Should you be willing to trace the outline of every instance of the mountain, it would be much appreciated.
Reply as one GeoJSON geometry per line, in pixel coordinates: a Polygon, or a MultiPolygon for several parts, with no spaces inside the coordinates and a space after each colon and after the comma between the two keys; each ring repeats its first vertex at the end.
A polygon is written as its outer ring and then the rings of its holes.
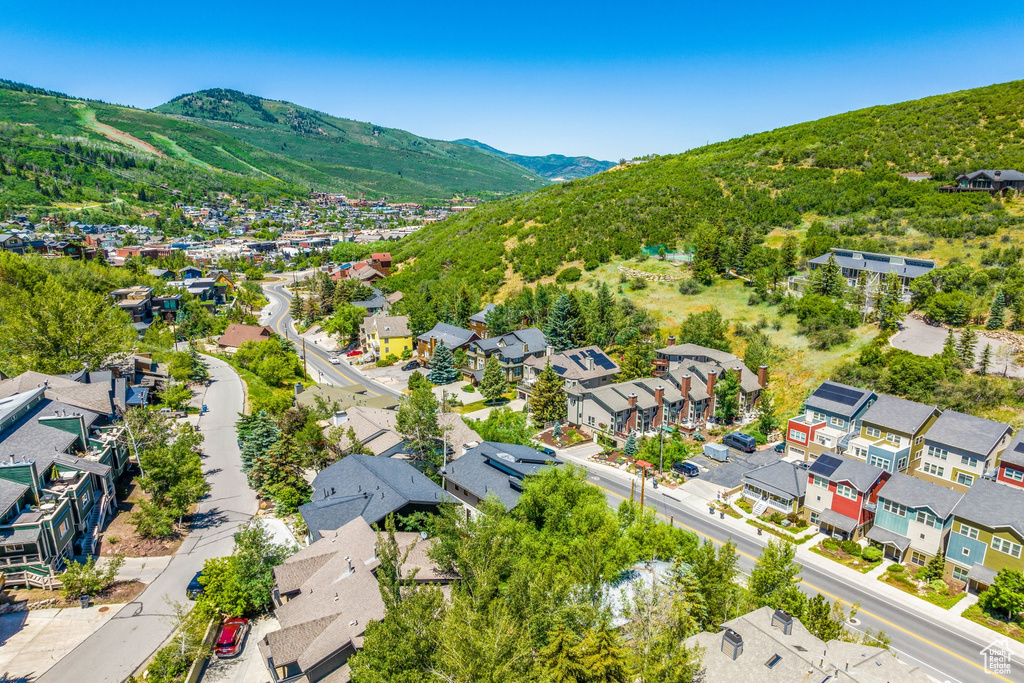
{"type": "Polygon", "coordinates": [[[182,95],[159,107],[155,111],[204,126],[271,153],[287,157],[308,168],[315,187],[401,200],[441,200],[465,194],[492,196],[515,194],[545,186],[549,182],[539,175],[503,158],[463,145],[423,138],[402,130],[336,117],[291,103],[265,99],[233,90],[213,89],[182,95]]]}
{"type": "Polygon", "coordinates": [[[465,138],[453,141],[456,143],[484,150],[520,165],[547,179],[555,181],[565,181],[590,176],[609,169],[615,166],[614,162],[597,160],[587,156],[571,157],[555,154],[543,156],[529,156],[506,153],[476,140],[465,138]]]}
{"type": "Polygon", "coordinates": [[[392,251],[397,261],[405,261],[394,286],[454,277],[492,292],[509,280],[532,281],[553,275],[570,261],[590,269],[612,259],[636,256],[643,244],[691,245],[697,228],[708,228],[716,238],[715,250],[741,250],[769,234],[800,236],[809,224],[821,220],[832,239],[858,244],[857,248],[878,251],[895,248],[918,250],[931,239],[966,239],[1022,224],[1020,202],[994,202],[987,193],[939,193],[938,185],[969,169],[1024,169],[1024,80],[894,104],[873,107],[701,147],[682,154],[666,156],[485,205],[463,215],[425,227],[392,251]],[[899,172],[930,172],[934,181],[908,182],[899,172]]]}

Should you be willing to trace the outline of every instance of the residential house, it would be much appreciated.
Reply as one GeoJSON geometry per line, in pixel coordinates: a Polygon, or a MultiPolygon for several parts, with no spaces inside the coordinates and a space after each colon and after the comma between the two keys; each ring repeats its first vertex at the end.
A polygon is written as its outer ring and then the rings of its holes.
{"type": "Polygon", "coordinates": [[[469,329],[483,339],[488,337],[486,317],[489,312],[496,308],[496,305],[492,303],[487,303],[482,310],[469,317],[469,329]]]}
{"type": "Polygon", "coordinates": [[[891,475],[882,469],[857,460],[834,453],[827,452],[821,454],[807,470],[807,485],[805,499],[805,507],[809,521],[817,525],[822,533],[843,539],[859,539],[865,534],[874,517],[879,490],[891,475]]]}
{"type": "Polygon", "coordinates": [[[686,417],[687,398],[671,383],[663,378],[653,378],[613,384],[593,389],[573,388],[566,390],[568,423],[574,426],[583,426],[593,431],[601,432],[618,442],[624,441],[631,434],[641,434],[676,425],[686,417]]]}
{"type": "Polygon", "coordinates": [[[371,525],[382,523],[387,516],[392,514],[401,517],[420,512],[434,512],[443,502],[455,502],[454,498],[409,463],[402,459],[352,454],[319,472],[313,480],[311,502],[300,507],[299,511],[308,529],[311,542],[319,540],[325,531],[339,529],[359,517],[371,525]]]}
{"type": "Polygon", "coordinates": [[[508,509],[515,507],[521,495],[524,480],[545,468],[562,464],[559,460],[527,446],[485,441],[465,452],[462,456],[451,462],[440,472],[444,480],[444,489],[463,502],[476,507],[484,500],[492,496],[508,509]]]}
{"type": "MultiPolygon", "coordinates": [[[[361,648],[364,631],[370,622],[383,620],[386,610],[376,576],[379,565],[377,534],[365,519],[358,516],[338,529],[324,532],[323,537],[292,555],[274,570],[275,585],[273,591],[276,618],[282,628],[264,635],[256,644],[274,683],[298,681],[344,683],[350,680],[347,660],[361,648]]],[[[440,571],[427,555],[433,540],[423,540],[419,533],[397,532],[395,536],[402,563],[400,574],[414,583],[440,585],[443,591],[458,576],[440,571]]]]}
{"type": "Polygon", "coordinates": [[[769,509],[787,514],[798,514],[804,505],[807,483],[807,470],[795,463],[781,460],[749,471],[742,476],[743,489],[741,495],[752,504],[754,513],[759,515],[769,509]]]}
{"type": "Polygon", "coordinates": [[[27,247],[25,240],[18,235],[4,232],[0,232],[0,249],[19,254],[25,254],[27,247]]]}
{"type": "Polygon", "coordinates": [[[994,476],[995,481],[1007,485],[1024,488],[1024,430],[1020,430],[1000,456],[994,474],[990,472],[985,475],[988,477],[994,476]]]}
{"type": "Polygon", "coordinates": [[[161,318],[168,323],[174,323],[178,313],[182,306],[183,294],[167,294],[152,297],[152,309],[153,315],[161,318]]]}
{"type": "Polygon", "coordinates": [[[656,350],[656,358],[654,362],[654,375],[660,375],[671,370],[680,369],[686,369],[691,363],[713,363],[722,368],[731,368],[742,361],[732,353],[689,343],[675,345],[675,336],[668,336],[668,346],[656,350]]]}
{"type": "Polygon", "coordinates": [[[170,270],[159,268],[151,268],[146,272],[150,275],[159,279],[166,280],[173,280],[175,277],[175,273],[170,270]]]}
{"type": "Polygon", "coordinates": [[[924,454],[913,475],[940,485],[964,491],[995,466],[998,459],[1012,438],[1012,428],[1008,425],[946,409],[935,421],[924,436],[924,454]]]}
{"type": "Polygon", "coordinates": [[[444,323],[439,322],[429,331],[418,336],[417,338],[415,355],[424,360],[430,360],[434,352],[435,347],[438,342],[442,342],[453,352],[458,349],[466,350],[471,342],[480,339],[478,335],[468,330],[444,323]]]}
{"type": "Polygon", "coordinates": [[[964,191],[986,191],[994,194],[998,193],[1006,195],[1007,190],[1013,189],[1019,193],[1024,191],[1024,174],[1016,170],[979,170],[970,173],[961,175],[956,178],[955,190],[964,191]]]}
{"type": "Polygon", "coordinates": [[[867,539],[881,546],[886,557],[897,562],[908,562],[914,565],[923,566],[936,555],[944,556],[948,535],[952,525],[952,512],[963,495],[959,492],[901,473],[894,473],[879,491],[874,523],[867,535],[867,539]]]}
{"type": "Polygon", "coordinates": [[[972,484],[954,508],[952,526],[946,551],[946,568],[953,578],[967,584],[968,589],[983,590],[991,585],[1000,569],[1014,569],[1024,572],[1024,559],[1020,556],[1024,542],[1024,491],[981,478],[972,484]]]}
{"type": "Polygon", "coordinates": [[[764,683],[792,683],[798,681],[848,683],[928,683],[933,680],[926,672],[898,658],[886,648],[834,640],[826,642],[816,637],[795,617],[782,610],[763,607],[724,623],[719,633],[702,632],[682,642],[688,649],[701,648],[702,683],[734,683],[741,681],[764,683]]]}
{"type": "Polygon", "coordinates": [[[549,363],[554,371],[562,378],[566,389],[593,389],[612,384],[620,372],[620,368],[613,359],[595,345],[581,348],[567,350],[560,353],[526,358],[523,364],[523,379],[517,388],[518,398],[528,401],[537,378],[549,363]]]}
{"type": "Polygon", "coordinates": [[[257,326],[245,325],[237,323],[231,323],[217,342],[218,348],[225,350],[236,350],[243,344],[249,341],[253,341],[257,342],[266,341],[272,338],[274,334],[273,330],[268,326],[257,326]]]}
{"type": "MultiPolygon", "coordinates": [[[[834,258],[849,286],[856,287],[861,274],[865,276],[869,299],[877,291],[888,274],[895,273],[901,283],[904,296],[910,297],[910,283],[916,278],[931,272],[936,266],[934,261],[927,259],[858,251],[843,248],[833,247],[830,252],[811,259],[807,263],[812,272],[828,262],[830,258],[834,258]]],[[[805,282],[798,275],[790,279],[791,289],[795,283],[805,282]]]]}
{"type": "Polygon", "coordinates": [[[385,276],[389,276],[391,271],[392,263],[392,258],[389,252],[372,253],[369,262],[370,266],[380,271],[385,276]]]}
{"type": "Polygon", "coordinates": [[[199,267],[193,266],[186,266],[178,271],[178,277],[182,280],[194,280],[202,277],[202,271],[199,267]]]}
{"type": "Polygon", "coordinates": [[[320,384],[299,390],[295,398],[297,406],[316,408],[319,400],[332,407],[335,413],[345,411],[352,407],[359,406],[388,410],[394,410],[399,404],[399,400],[389,393],[379,396],[369,394],[367,388],[362,385],[334,386],[327,384],[320,384]]]}
{"type": "Polygon", "coordinates": [[[786,433],[787,455],[808,461],[814,459],[824,452],[843,452],[852,438],[859,432],[860,420],[877,397],[874,392],[826,380],[805,400],[802,414],[788,421],[786,433]]]}
{"type": "MultiPolygon", "coordinates": [[[[341,452],[347,452],[352,446],[348,432],[351,429],[357,441],[366,449],[376,456],[404,458],[408,456],[408,448],[403,436],[396,431],[397,415],[395,411],[369,405],[372,401],[367,401],[367,405],[356,405],[337,411],[327,423],[326,428],[328,432],[335,427],[343,427],[344,434],[338,442],[329,444],[341,452]]],[[[439,423],[445,432],[444,439],[450,457],[455,458],[480,443],[481,439],[477,433],[468,427],[458,413],[441,413],[438,418],[439,423]]]]}
{"type": "Polygon", "coordinates": [[[372,296],[368,299],[356,301],[351,301],[352,305],[365,309],[369,315],[374,315],[387,311],[390,307],[392,302],[377,288],[370,288],[372,292],[372,296]]]}
{"type": "Polygon", "coordinates": [[[767,385],[767,366],[761,366],[755,373],[745,366],[742,360],[730,353],[694,344],[674,345],[675,337],[669,337],[669,346],[657,350],[654,365],[654,374],[669,381],[688,398],[683,421],[691,430],[710,418],[716,410],[714,386],[729,371],[734,371],[740,375],[739,409],[742,422],[751,416],[761,392],[767,385]]]}
{"type": "Polygon", "coordinates": [[[487,360],[491,358],[496,358],[507,382],[517,382],[523,377],[525,360],[542,358],[551,351],[543,332],[536,327],[519,330],[495,337],[473,340],[468,346],[467,351],[468,361],[463,370],[464,375],[476,385],[481,380],[487,360]]]}
{"type": "Polygon", "coordinates": [[[111,294],[117,306],[131,315],[133,327],[142,334],[151,325],[153,316],[152,287],[142,286],[133,286],[112,291],[111,294]]]}
{"type": "Polygon", "coordinates": [[[394,316],[372,315],[364,318],[360,326],[359,335],[360,346],[363,352],[374,358],[383,358],[390,354],[400,357],[408,351],[411,355],[413,348],[413,337],[410,330],[407,316],[394,316]]]}
{"type": "Polygon", "coordinates": [[[912,472],[917,469],[924,447],[924,435],[941,414],[937,407],[882,394],[878,397],[861,418],[859,431],[845,449],[846,454],[890,472],[912,472]]]}

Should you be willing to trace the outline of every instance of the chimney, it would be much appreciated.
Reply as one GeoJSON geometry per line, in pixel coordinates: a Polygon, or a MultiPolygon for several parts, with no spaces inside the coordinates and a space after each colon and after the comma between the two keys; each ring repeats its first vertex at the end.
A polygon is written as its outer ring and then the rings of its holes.
{"type": "Polygon", "coordinates": [[[742,366],[737,366],[733,368],[733,370],[737,376],[738,381],[742,380],[742,366]]]}
{"type": "Polygon", "coordinates": [[[706,386],[708,395],[714,397],[714,389],[717,378],[717,371],[708,371],[707,382],[706,386]]]}
{"type": "Polygon", "coordinates": [[[626,425],[626,431],[631,433],[634,429],[637,421],[637,412],[636,408],[637,396],[634,392],[628,395],[628,400],[630,408],[628,414],[626,425]]]}
{"type": "Polygon", "coordinates": [[[633,393],[630,393],[627,398],[631,408],[635,408],[637,401],[637,394],[633,393]]]}
{"type": "Polygon", "coordinates": [[[551,345],[547,345],[545,351],[545,356],[549,356],[553,355],[553,346],[551,345]]]}
{"type": "Polygon", "coordinates": [[[657,405],[653,421],[653,426],[659,428],[663,425],[665,408],[664,403],[664,387],[659,385],[655,390],[655,398],[657,405]]]}
{"type": "Polygon", "coordinates": [[[793,616],[784,610],[776,609],[772,616],[771,623],[772,626],[778,628],[786,635],[791,635],[793,627],[793,616]]]}
{"type": "Polygon", "coordinates": [[[676,338],[674,335],[670,335],[667,339],[667,345],[670,346],[674,346],[676,343],[676,338]]]}
{"type": "Polygon", "coordinates": [[[721,648],[722,652],[733,660],[736,661],[743,652],[743,641],[741,636],[731,628],[727,628],[723,632],[721,648]]]}
{"type": "Polygon", "coordinates": [[[683,374],[680,378],[680,391],[683,396],[684,400],[688,400],[688,396],[690,391],[691,385],[691,375],[687,373],[688,374],[683,374]]]}
{"type": "Polygon", "coordinates": [[[758,382],[762,387],[766,387],[768,382],[768,365],[761,365],[758,369],[758,382]]]}
{"type": "Polygon", "coordinates": [[[595,368],[595,361],[593,355],[586,356],[586,367],[587,371],[593,371],[595,368]]]}
{"type": "Polygon", "coordinates": [[[655,398],[656,402],[659,406],[663,405],[664,401],[664,387],[659,385],[655,390],[655,398]]]}
{"type": "Polygon", "coordinates": [[[994,173],[994,177],[997,179],[999,179],[1001,175],[1001,171],[999,170],[995,170],[994,173]]]}

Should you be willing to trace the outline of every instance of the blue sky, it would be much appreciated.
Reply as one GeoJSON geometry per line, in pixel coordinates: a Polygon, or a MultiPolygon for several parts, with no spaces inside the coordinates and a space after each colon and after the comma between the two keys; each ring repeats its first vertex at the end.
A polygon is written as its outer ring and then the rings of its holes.
{"type": "Polygon", "coordinates": [[[212,87],[229,87],[439,139],[475,138],[509,152],[583,154],[612,160],[650,153],[675,153],[703,144],[858,108],[1023,78],[1024,19],[1010,11],[974,11],[963,3],[788,3],[522,2],[509,3],[251,2],[71,3],[38,1],[2,2],[0,77],[107,101],[149,108],[185,92],[212,87]]]}

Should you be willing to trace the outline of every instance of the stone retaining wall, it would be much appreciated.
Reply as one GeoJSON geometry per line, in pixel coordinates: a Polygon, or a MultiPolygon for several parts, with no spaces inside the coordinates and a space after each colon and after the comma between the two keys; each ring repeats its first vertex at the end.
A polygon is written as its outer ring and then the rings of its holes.
{"type": "Polygon", "coordinates": [[[619,272],[630,278],[639,278],[650,281],[673,282],[686,279],[686,276],[678,276],[663,274],[657,274],[636,270],[622,266],[618,267],[619,272]]]}

